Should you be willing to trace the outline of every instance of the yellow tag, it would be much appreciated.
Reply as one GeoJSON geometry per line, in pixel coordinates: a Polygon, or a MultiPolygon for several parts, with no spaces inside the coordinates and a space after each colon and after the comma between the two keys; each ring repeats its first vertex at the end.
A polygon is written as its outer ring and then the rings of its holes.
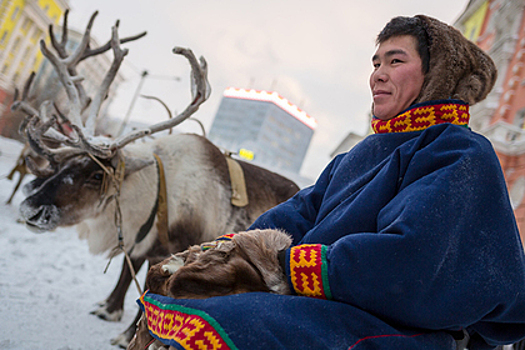
{"type": "Polygon", "coordinates": [[[239,150],[239,156],[242,158],[250,161],[254,159],[254,153],[251,151],[243,148],[239,150]]]}

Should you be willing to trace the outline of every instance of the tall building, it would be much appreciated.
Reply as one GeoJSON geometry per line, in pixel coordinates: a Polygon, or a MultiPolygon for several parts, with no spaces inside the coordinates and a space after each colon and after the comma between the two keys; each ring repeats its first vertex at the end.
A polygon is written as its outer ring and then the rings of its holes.
{"type": "Polygon", "coordinates": [[[516,218],[521,232],[522,239],[525,243],[525,98],[525,0],[471,0],[454,25],[461,30],[465,36],[474,42],[488,53],[494,61],[498,70],[498,77],[494,87],[487,99],[471,107],[471,125],[473,129],[487,136],[494,146],[500,160],[505,176],[516,218]]]}
{"type": "Polygon", "coordinates": [[[253,161],[258,164],[274,170],[281,170],[298,174],[317,125],[315,119],[275,92],[229,88],[225,92],[209,133],[209,138],[220,147],[232,152],[239,152],[242,157],[253,161]]]}

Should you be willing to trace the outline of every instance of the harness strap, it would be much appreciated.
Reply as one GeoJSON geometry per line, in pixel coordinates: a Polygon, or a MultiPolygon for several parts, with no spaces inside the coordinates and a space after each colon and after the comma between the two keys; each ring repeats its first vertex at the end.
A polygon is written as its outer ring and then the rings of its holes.
{"type": "Polygon", "coordinates": [[[168,223],[168,216],[167,189],[164,169],[162,161],[158,155],[153,154],[157,161],[158,172],[159,174],[158,196],[157,225],[158,235],[159,239],[164,246],[168,248],[170,239],[169,240],[168,223]]]}
{"type": "MultiPolygon", "coordinates": [[[[135,271],[129,254],[133,251],[133,246],[129,253],[124,249],[123,237],[121,228],[122,224],[122,219],[120,209],[120,190],[125,174],[125,162],[123,158],[119,156],[119,161],[115,170],[111,171],[110,168],[105,167],[95,156],[88,152],[89,157],[93,159],[104,171],[105,176],[103,181],[104,183],[101,188],[102,194],[106,194],[110,182],[114,185],[116,193],[113,197],[115,201],[116,210],[115,211],[115,223],[117,227],[118,241],[118,245],[114,250],[120,249],[124,253],[126,261],[129,267],[132,278],[134,281],[139,293],[142,293],[141,287],[137,280],[135,271]]],[[[105,274],[112,260],[111,256],[104,272],[105,274]]]]}
{"type": "MultiPolygon", "coordinates": [[[[153,207],[148,218],[144,224],[140,228],[136,236],[135,243],[140,243],[147,235],[150,231],[153,225],[155,218],[155,216],[158,210],[158,201],[160,189],[159,181],[157,181],[157,193],[155,202],[153,207]]],[[[160,178],[159,167],[158,161],[156,155],[154,154],[156,162],[158,179],[160,178]]]]}
{"type": "Polygon", "coordinates": [[[231,204],[238,207],[244,207],[249,203],[244,174],[243,170],[239,163],[235,160],[227,153],[225,156],[227,163],[230,176],[231,188],[231,204]]]}
{"type": "Polygon", "coordinates": [[[158,218],[157,223],[158,237],[162,244],[167,247],[169,243],[168,224],[167,197],[167,192],[165,176],[163,164],[160,158],[157,154],[153,154],[156,163],[158,179],[157,184],[157,193],[154,206],[146,222],[141,227],[137,233],[135,243],[140,243],[148,234],[153,226],[156,217],[158,218]]]}

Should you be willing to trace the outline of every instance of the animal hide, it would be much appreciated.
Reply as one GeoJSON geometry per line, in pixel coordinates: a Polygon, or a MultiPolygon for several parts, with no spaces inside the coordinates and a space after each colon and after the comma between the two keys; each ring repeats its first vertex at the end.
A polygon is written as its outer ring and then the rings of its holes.
{"type": "MultiPolygon", "coordinates": [[[[282,231],[269,229],[243,232],[233,235],[231,240],[217,240],[213,242],[192,246],[187,250],[177,254],[151,267],[147,276],[146,285],[150,292],[174,298],[204,299],[205,298],[250,292],[271,292],[279,294],[292,294],[285,274],[281,269],[278,258],[278,252],[286,249],[291,245],[292,239],[282,231]]],[[[136,334],[128,346],[128,350],[168,348],[151,336],[148,330],[146,317],[143,315],[137,326],[136,334]]]]}

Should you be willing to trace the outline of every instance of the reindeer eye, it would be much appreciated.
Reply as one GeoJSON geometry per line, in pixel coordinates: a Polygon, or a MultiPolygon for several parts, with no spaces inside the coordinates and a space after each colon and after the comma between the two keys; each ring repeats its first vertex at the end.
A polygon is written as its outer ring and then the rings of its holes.
{"type": "Polygon", "coordinates": [[[100,184],[102,181],[104,177],[104,174],[102,170],[95,172],[89,177],[88,182],[92,184],[100,184]]]}

